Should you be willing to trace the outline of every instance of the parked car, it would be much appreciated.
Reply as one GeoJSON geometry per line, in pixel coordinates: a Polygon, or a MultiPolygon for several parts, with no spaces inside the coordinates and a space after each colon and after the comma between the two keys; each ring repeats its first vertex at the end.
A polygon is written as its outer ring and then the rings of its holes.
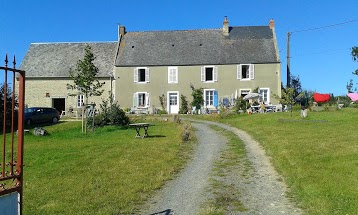
{"type": "Polygon", "coordinates": [[[56,123],[58,122],[60,118],[60,114],[55,108],[43,107],[32,107],[30,108],[26,108],[24,112],[25,125],[29,125],[37,123],[46,123],[50,122],[52,123],[56,123]]]}

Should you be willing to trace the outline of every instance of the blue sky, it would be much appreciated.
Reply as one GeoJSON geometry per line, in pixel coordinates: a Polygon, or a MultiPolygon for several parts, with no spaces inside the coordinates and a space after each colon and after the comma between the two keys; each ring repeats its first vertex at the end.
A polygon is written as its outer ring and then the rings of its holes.
{"type": "MultiPolygon", "coordinates": [[[[352,61],[350,54],[350,48],[358,45],[358,0],[344,0],[340,1],[330,0],[321,1],[303,0],[292,1],[254,0],[249,1],[237,0],[216,1],[206,0],[155,1],[81,0],[62,0],[40,1],[0,0],[0,65],[4,65],[3,60],[7,52],[11,58],[15,54],[19,66],[30,44],[38,42],[77,42],[100,41],[117,41],[117,23],[125,25],[128,31],[175,30],[211,28],[218,28],[222,27],[223,16],[228,16],[230,26],[244,26],[267,25],[272,17],[275,21],[275,26],[282,65],[282,80],[286,85],[286,38],[287,32],[292,32],[356,20],[346,24],[318,30],[293,33],[291,37],[291,74],[299,76],[304,89],[337,95],[346,94],[346,83],[352,78],[356,84],[358,78],[351,74],[358,67],[358,63],[352,61]]],[[[0,82],[4,82],[1,75],[0,82]]]]}

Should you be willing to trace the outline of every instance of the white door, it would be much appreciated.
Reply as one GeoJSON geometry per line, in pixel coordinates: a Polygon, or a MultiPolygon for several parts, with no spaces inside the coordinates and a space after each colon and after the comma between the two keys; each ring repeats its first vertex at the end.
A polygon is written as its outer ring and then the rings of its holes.
{"type": "Polygon", "coordinates": [[[168,107],[168,113],[171,114],[178,114],[179,112],[179,92],[175,92],[171,91],[173,92],[168,92],[168,103],[167,101],[168,107]]]}

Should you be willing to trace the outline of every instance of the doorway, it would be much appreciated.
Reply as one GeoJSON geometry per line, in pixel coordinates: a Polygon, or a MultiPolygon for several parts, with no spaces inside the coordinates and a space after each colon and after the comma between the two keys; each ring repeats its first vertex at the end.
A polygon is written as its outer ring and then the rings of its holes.
{"type": "Polygon", "coordinates": [[[167,96],[168,100],[167,102],[168,106],[168,113],[171,114],[178,114],[179,112],[179,92],[177,91],[168,91],[168,98],[167,96]]]}
{"type": "Polygon", "coordinates": [[[65,110],[65,98],[53,98],[52,101],[52,107],[57,109],[57,112],[58,110],[61,114],[63,110],[64,112],[65,110]]]}

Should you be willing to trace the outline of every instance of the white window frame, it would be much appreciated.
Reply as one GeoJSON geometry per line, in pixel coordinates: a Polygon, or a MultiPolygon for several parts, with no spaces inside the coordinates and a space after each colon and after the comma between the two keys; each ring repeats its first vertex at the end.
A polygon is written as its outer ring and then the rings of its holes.
{"type": "Polygon", "coordinates": [[[138,108],[149,108],[150,106],[150,94],[147,92],[136,92],[135,94],[134,92],[133,99],[133,107],[138,108]],[[142,95],[144,94],[145,96],[145,105],[141,106],[137,105],[139,104],[139,98],[140,96],[138,95],[142,95]]]}
{"type": "Polygon", "coordinates": [[[214,107],[214,91],[216,91],[216,89],[204,89],[204,107],[214,107]],[[207,95],[206,97],[207,92],[211,92],[210,91],[212,92],[212,99],[211,104],[210,101],[208,101],[207,100],[207,95]],[[208,103],[209,102],[209,103],[210,104],[206,104],[208,103]]]}
{"type": "Polygon", "coordinates": [[[271,100],[270,102],[270,88],[259,88],[258,92],[262,95],[262,101],[266,104],[270,104],[271,100]],[[265,98],[264,95],[261,91],[264,91],[262,90],[267,90],[267,95],[265,98]]]}
{"type": "Polygon", "coordinates": [[[178,83],[178,67],[168,67],[168,83],[178,83]]]}
{"type": "Polygon", "coordinates": [[[76,103],[78,108],[82,107],[84,104],[84,96],[82,93],[81,95],[77,95],[76,99],[76,103]]]}
{"type": "Polygon", "coordinates": [[[241,64],[237,65],[237,79],[243,81],[255,80],[254,79],[255,71],[254,64],[241,64]],[[245,78],[242,78],[242,66],[249,66],[249,76],[245,78]]]}
{"type": "Polygon", "coordinates": [[[251,93],[253,91],[250,89],[239,89],[239,93],[238,97],[240,97],[241,96],[243,91],[248,91],[248,93],[251,93]]]}
{"type": "Polygon", "coordinates": [[[148,67],[138,67],[134,69],[134,82],[137,83],[149,83],[150,81],[150,71],[148,67]],[[139,81],[140,74],[139,73],[140,70],[143,70],[144,68],[145,74],[145,80],[143,81],[139,81]]]}
{"type": "Polygon", "coordinates": [[[210,66],[205,66],[201,67],[201,81],[205,83],[210,83],[217,82],[218,80],[218,67],[212,65],[210,66]],[[212,76],[213,78],[212,80],[208,80],[207,82],[206,77],[206,68],[212,68],[212,74],[213,72],[212,76]]]}

